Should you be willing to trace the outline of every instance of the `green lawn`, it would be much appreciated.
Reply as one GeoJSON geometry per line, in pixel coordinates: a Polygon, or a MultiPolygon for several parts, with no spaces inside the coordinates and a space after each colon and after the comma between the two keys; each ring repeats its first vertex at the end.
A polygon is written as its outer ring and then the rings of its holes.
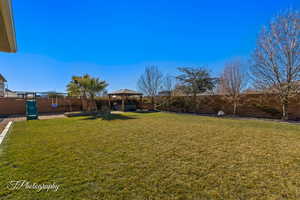
{"type": "Polygon", "coordinates": [[[264,199],[300,199],[300,125],[294,125],[272,122],[223,119],[186,115],[159,113],[143,114],[127,113],[120,115],[115,115],[109,119],[93,119],[86,117],[17,122],[5,142],[0,148],[0,199],[27,199],[47,199],[51,200],[64,199],[130,199],[150,199],[193,199],[197,200],[208,199],[264,199]],[[39,191],[26,189],[12,190],[7,188],[8,183],[17,180],[26,180],[32,183],[45,184],[55,183],[61,187],[56,191],[39,191]]]}

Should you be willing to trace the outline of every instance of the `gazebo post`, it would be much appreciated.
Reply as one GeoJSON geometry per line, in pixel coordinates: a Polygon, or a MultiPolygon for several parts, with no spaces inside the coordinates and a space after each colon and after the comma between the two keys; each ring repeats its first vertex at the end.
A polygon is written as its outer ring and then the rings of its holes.
{"type": "Polygon", "coordinates": [[[108,95],[108,97],[109,109],[111,109],[111,108],[110,95],[108,95]]]}
{"type": "Polygon", "coordinates": [[[125,111],[125,104],[124,95],[122,95],[122,108],[121,108],[124,113],[125,111]]]}
{"type": "Polygon", "coordinates": [[[143,107],[143,97],[144,96],[140,95],[140,103],[142,109],[143,107]]]}

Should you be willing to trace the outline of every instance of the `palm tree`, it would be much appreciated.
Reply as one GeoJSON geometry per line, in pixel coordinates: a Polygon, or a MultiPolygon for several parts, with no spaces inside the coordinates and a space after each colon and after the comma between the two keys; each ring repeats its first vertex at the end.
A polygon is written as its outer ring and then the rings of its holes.
{"type": "Polygon", "coordinates": [[[98,78],[90,78],[89,80],[88,78],[87,85],[87,92],[92,102],[93,102],[96,109],[97,111],[97,106],[95,100],[95,96],[96,96],[108,86],[108,84],[104,81],[103,81],[98,78]]]}
{"type": "Polygon", "coordinates": [[[70,82],[67,86],[68,97],[69,96],[82,96],[81,92],[80,87],[77,80],[80,78],[77,76],[72,76],[72,80],[70,82]]]}
{"type": "Polygon", "coordinates": [[[83,77],[79,76],[72,76],[72,80],[70,82],[67,86],[67,88],[68,96],[75,97],[80,97],[81,101],[81,107],[84,108],[84,99],[87,99],[85,88],[83,84],[83,77]]]}
{"type": "MultiPolygon", "coordinates": [[[[103,81],[98,78],[94,78],[87,74],[83,76],[73,76],[71,81],[70,82],[67,86],[68,95],[71,96],[77,96],[82,98],[83,99],[87,101],[89,97],[95,106],[95,107],[97,111],[97,108],[95,100],[95,96],[105,89],[108,85],[105,81],[103,81]]],[[[91,108],[88,102],[87,103],[88,110],[92,109],[91,108]]],[[[83,101],[82,102],[83,105],[83,101]]]]}

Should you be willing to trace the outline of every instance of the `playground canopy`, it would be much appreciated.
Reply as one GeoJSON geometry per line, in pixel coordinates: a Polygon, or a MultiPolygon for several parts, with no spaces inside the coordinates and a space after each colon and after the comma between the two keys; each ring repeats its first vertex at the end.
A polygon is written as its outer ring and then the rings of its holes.
{"type": "Polygon", "coordinates": [[[13,16],[11,1],[12,0],[0,0],[0,51],[9,52],[16,52],[17,50],[16,40],[15,36],[15,32],[13,16]]]}

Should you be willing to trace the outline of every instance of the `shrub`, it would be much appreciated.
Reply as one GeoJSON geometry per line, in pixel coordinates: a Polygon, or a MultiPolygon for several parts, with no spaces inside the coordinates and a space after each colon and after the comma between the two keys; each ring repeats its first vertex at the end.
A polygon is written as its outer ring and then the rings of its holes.
{"type": "Polygon", "coordinates": [[[277,117],[281,115],[281,112],[275,108],[273,107],[268,106],[259,104],[252,104],[255,108],[259,109],[259,110],[269,114],[272,116],[277,117]]]}

